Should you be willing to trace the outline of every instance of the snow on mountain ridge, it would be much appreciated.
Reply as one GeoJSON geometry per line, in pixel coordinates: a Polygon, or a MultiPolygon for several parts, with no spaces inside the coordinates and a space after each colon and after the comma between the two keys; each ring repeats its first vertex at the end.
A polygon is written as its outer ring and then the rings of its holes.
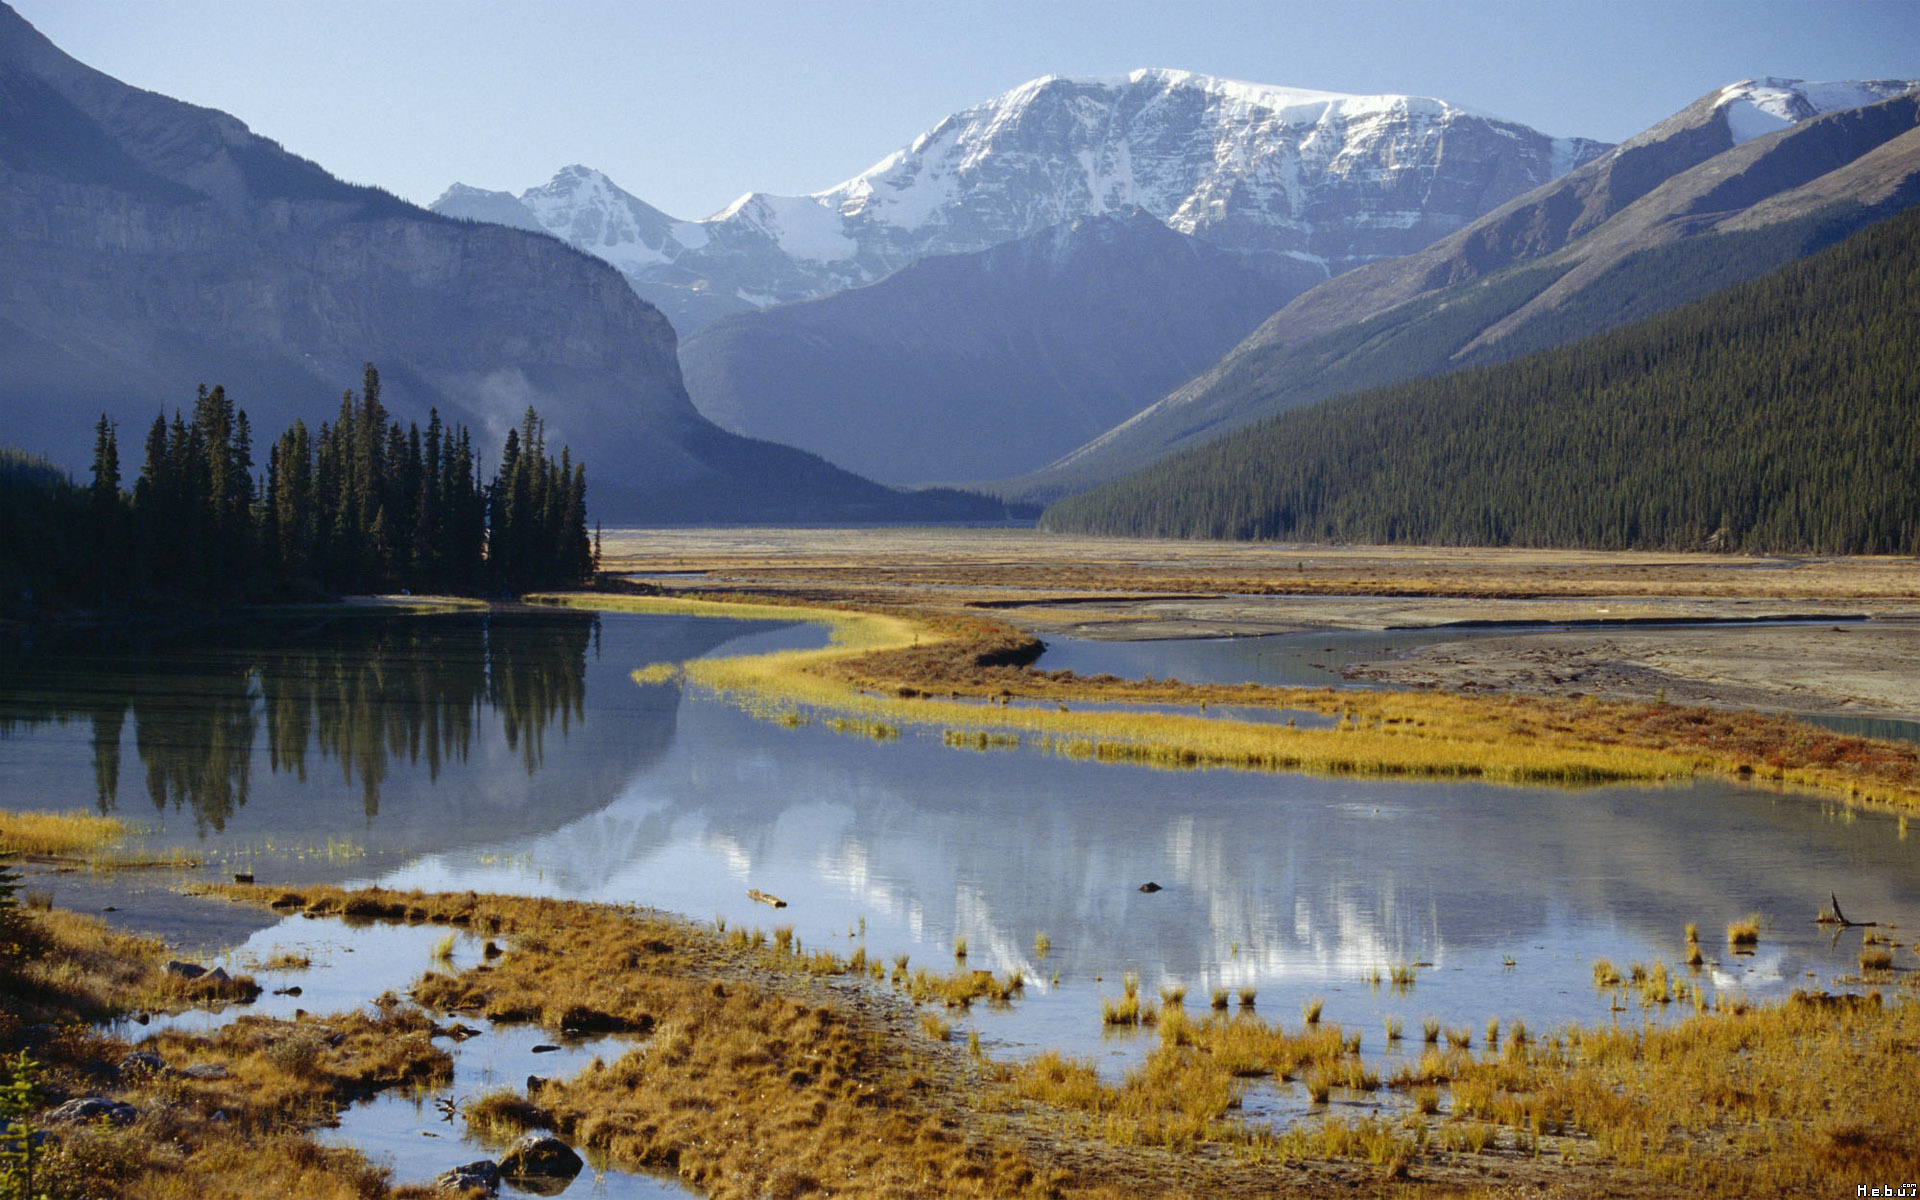
{"type": "Polygon", "coordinates": [[[1759,77],[1730,84],[1720,90],[1715,99],[1715,107],[1726,109],[1728,126],[1737,144],[1820,115],[1875,103],[1920,87],[1920,80],[1879,80],[1814,82],[1774,77],[1759,77]]]}
{"type": "MultiPolygon", "coordinates": [[[[1289,243],[1312,237],[1314,190],[1390,186],[1389,181],[1438,170],[1438,145],[1456,126],[1471,124],[1511,140],[1534,139],[1524,177],[1536,185],[1600,150],[1593,142],[1554,139],[1437,99],[1394,95],[1364,96],[1253,84],[1175,70],[1145,69],[1114,77],[1044,76],[953,115],[859,175],[811,196],[851,221],[872,226],[872,239],[913,243],[907,254],[960,252],[1025,235],[1047,224],[1137,204],[1186,234],[1222,233],[1235,224],[1250,226],[1224,237],[1234,248],[1298,251],[1329,258],[1302,245],[1266,246],[1257,226],[1290,230],[1289,243]]],[[[1416,217],[1364,220],[1363,226],[1413,228],[1416,217]]]]}

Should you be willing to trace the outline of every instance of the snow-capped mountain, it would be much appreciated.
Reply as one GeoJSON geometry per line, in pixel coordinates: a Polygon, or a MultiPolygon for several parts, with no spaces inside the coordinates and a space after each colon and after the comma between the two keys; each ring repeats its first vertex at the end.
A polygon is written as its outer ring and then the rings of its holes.
{"type": "Polygon", "coordinates": [[[853,179],[806,197],[750,193],[704,221],[677,221],[617,188],[599,172],[576,166],[518,197],[456,185],[432,207],[443,213],[542,228],[621,267],[641,294],[666,310],[685,334],[728,311],[812,297],[877,280],[922,257],[978,251],[1085,217],[1138,208],[1180,231],[1236,251],[1289,255],[1332,275],[1372,260],[1411,252],[1608,149],[1585,139],[1562,139],[1433,99],[1397,95],[1359,96],[1269,87],[1168,70],[1143,70],[1118,78],[1044,77],[949,117],[853,179]]]}
{"type": "Polygon", "coordinates": [[[1920,201],[1920,79],[1824,83],[1758,78],[1720,88],[1567,175],[1404,258],[1373,263],[1322,283],[1280,310],[1213,367],[1064,458],[1002,489],[1008,496],[1052,497],[1100,483],[1283,411],[1346,392],[1507,357],[1605,331],[1767,271],[1920,201]]]}

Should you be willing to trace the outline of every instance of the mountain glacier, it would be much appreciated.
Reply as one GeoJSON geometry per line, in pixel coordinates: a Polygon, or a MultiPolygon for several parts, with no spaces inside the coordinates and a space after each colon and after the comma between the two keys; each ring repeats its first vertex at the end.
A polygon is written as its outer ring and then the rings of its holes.
{"type": "Polygon", "coordinates": [[[520,196],[455,185],[432,206],[444,214],[544,230],[621,268],[641,295],[665,310],[684,334],[730,312],[823,295],[878,280],[923,257],[979,251],[1080,219],[1139,209],[1177,230],[1234,251],[1290,256],[1329,276],[1380,258],[1406,254],[1601,154],[1608,146],[1583,139],[1562,139],[1434,99],[1398,95],[1360,96],[1263,86],[1170,70],[1142,70],[1114,78],[1043,77],[947,118],[853,179],[806,197],[751,193],[702,221],[677,220],[621,190],[600,172],[574,165],[520,196]]]}

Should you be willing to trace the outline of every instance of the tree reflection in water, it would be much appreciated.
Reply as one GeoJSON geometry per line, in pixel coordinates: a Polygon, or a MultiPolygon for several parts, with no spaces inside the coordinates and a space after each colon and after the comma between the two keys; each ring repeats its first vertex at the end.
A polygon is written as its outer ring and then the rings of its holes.
{"type": "Polygon", "coordinates": [[[123,732],[130,716],[146,793],[157,811],[190,811],[201,831],[221,831],[246,798],[263,722],[268,769],[304,780],[323,763],[337,766],[342,781],[359,793],[369,820],[377,814],[390,766],[402,763],[437,779],[443,764],[466,761],[482,721],[497,713],[506,743],[530,776],[544,762],[546,731],[557,723],[562,737],[585,718],[586,654],[598,635],[598,616],[588,613],[541,614],[537,619],[478,613],[429,617],[379,614],[268,619],[168,631],[116,629],[64,635],[55,645],[12,642],[0,649],[0,664],[14,680],[0,699],[0,735],[50,722],[90,721],[96,805],[103,814],[118,807],[123,732]]]}

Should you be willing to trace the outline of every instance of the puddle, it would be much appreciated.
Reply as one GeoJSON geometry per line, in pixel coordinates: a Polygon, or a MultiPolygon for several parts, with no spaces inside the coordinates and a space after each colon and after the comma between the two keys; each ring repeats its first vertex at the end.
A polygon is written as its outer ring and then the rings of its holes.
{"type": "Polygon", "coordinates": [[[1414,1105],[1409,1097],[1397,1091],[1382,1087],[1371,1092],[1339,1087],[1331,1088],[1325,1101],[1314,1101],[1305,1084],[1299,1080],[1260,1079],[1250,1080],[1241,1095],[1238,1118],[1242,1124],[1252,1129],[1282,1132],[1307,1120],[1338,1116],[1353,1117],[1385,1117],[1413,1111],[1414,1105]]]}
{"type": "MultiPolygon", "coordinates": [[[[558,1080],[580,1072],[597,1056],[611,1063],[635,1041],[613,1036],[580,1039],[560,1037],[534,1026],[483,1023],[480,1035],[459,1043],[440,1041],[453,1057],[453,1079],[449,1087],[415,1093],[389,1092],[342,1112],[338,1127],[316,1130],[316,1138],[325,1144],[354,1146],[375,1162],[392,1167],[395,1185],[427,1183],[446,1169],[482,1158],[497,1158],[506,1148],[468,1137],[458,1108],[490,1092],[507,1089],[523,1093],[529,1074],[558,1080]],[[559,1050],[535,1054],[534,1046],[559,1046],[559,1050]],[[456,1111],[450,1120],[445,1107],[450,1103],[456,1111]]],[[[674,1176],[619,1171],[589,1158],[587,1167],[561,1194],[617,1200],[681,1200],[694,1194],[674,1176]]],[[[501,1196],[545,1194],[524,1191],[502,1179],[501,1196]]]]}
{"type": "Polygon", "coordinates": [[[131,1021],[116,1022],[115,1033],[132,1039],[168,1028],[193,1033],[209,1033],[245,1014],[291,1020],[299,1010],[322,1015],[371,1008],[373,999],[388,991],[404,996],[415,981],[429,970],[462,971],[476,964],[482,956],[485,938],[437,925],[351,924],[341,918],[292,916],[255,933],[237,947],[200,965],[224,967],[232,975],[251,974],[264,990],[254,1003],[154,1016],[144,1025],[131,1021]],[[291,956],[305,958],[306,967],[272,967],[268,964],[291,956]],[[451,934],[450,954],[444,960],[436,954],[451,934]]]}

